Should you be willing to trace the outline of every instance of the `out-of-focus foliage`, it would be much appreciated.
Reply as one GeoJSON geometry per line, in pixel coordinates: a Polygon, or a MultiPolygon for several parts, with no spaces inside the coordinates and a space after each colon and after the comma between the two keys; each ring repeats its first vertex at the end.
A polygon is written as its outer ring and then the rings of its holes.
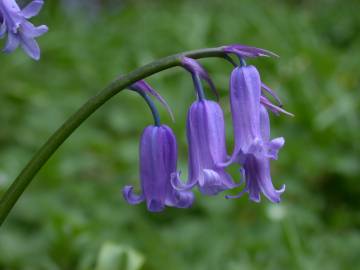
{"type": "MultiPolygon", "coordinates": [[[[0,269],[22,270],[63,269],[86,270],[91,269],[173,269],[215,269],[360,269],[360,187],[359,183],[360,129],[359,113],[360,99],[360,2],[355,0],[289,1],[165,1],[121,1],[121,6],[101,5],[93,12],[82,8],[70,11],[59,7],[59,1],[48,1],[38,21],[49,25],[50,32],[39,40],[42,48],[42,59],[38,63],[28,59],[20,50],[11,55],[1,54],[0,95],[0,194],[4,191],[35,151],[64,120],[87,99],[114,78],[156,58],[181,51],[232,43],[240,43],[267,48],[282,56],[278,59],[256,59],[248,62],[258,66],[264,81],[278,91],[287,109],[295,114],[296,118],[272,117],[273,136],[284,135],[287,141],[278,161],[272,163],[275,186],[286,183],[287,188],[281,204],[273,205],[265,200],[260,204],[249,202],[246,197],[238,200],[226,200],[222,197],[198,197],[194,207],[188,210],[168,209],[159,215],[146,212],[144,205],[130,206],[125,203],[120,192],[123,185],[138,182],[138,142],[142,129],[151,122],[151,117],[142,100],[132,92],[124,92],[109,102],[76,131],[41,171],[0,230],[0,269]]],[[[185,72],[175,69],[152,77],[148,80],[168,101],[177,116],[174,124],[162,109],[162,120],[173,127],[178,137],[181,169],[186,172],[186,142],[184,126],[186,110],[194,98],[191,80],[185,72]]],[[[221,94],[220,100],[229,121],[228,82],[231,67],[221,59],[202,60],[212,76],[221,94]]],[[[227,131],[231,150],[231,128],[228,120],[227,131]]],[[[240,178],[234,168],[234,177],[240,178]]]]}

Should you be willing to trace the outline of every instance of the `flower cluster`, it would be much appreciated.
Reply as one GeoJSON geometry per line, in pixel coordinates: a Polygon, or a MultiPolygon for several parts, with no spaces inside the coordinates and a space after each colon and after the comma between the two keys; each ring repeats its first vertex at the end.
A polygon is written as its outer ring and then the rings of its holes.
{"type": "Polygon", "coordinates": [[[197,98],[188,111],[186,124],[188,148],[188,180],[182,181],[180,177],[180,171],[177,171],[177,147],[175,135],[168,126],[161,125],[155,106],[150,101],[146,94],[151,94],[158,99],[168,108],[166,102],[145,82],[141,81],[131,86],[131,89],[136,91],[142,95],[149,105],[154,115],[155,125],[146,127],[141,138],[140,149],[140,167],[141,189],[140,195],[134,195],[132,186],[126,186],[123,190],[123,196],[131,204],[136,204],[146,200],[148,211],[161,211],[166,206],[170,206],[182,208],[190,207],[195,199],[192,190],[195,186],[203,195],[215,195],[221,192],[239,187],[244,182],[245,186],[236,196],[227,195],[226,198],[238,198],[247,192],[251,201],[259,202],[261,193],[273,203],[280,202],[280,195],[285,191],[285,184],[279,190],[273,186],[270,171],[270,161],[277,159],[279,150],[283,147],[285,141],[283,137],[270,139],[270,126],[268,110],[277,115],[281,113],[292,115],[283,109],[280,99],[273,90],[261,82],[258,70],[253,66],[247,66],[244,59],[248,57],[269,56],[276,55],[266,50],[240,45],[230,45],[222,48],[225,54],[234,54],[240,58],[240,64],[236,65],[230,76],[230,102],[234,140],[234,147],[232,155],[228,155],[226,149],[224,113],[218,102],[206,98],[202,84],[202,80],[206,81],[215,94],[216,92],[214,85],[205,69],[194,59],[183,57],[181,61],[183,67],[191,73],[196,92],[197,98]],[[238,184],[225,169],[232,164],[238,164],[242,179],[238,184]],[[277,102],[277,106],[271,102],[268,95],[277,102]]]}
{"type": "Polygon", "coordinates": [[[40,49],[35,39],[48,31],[47,26],[43,25],[36,27],[26,19],[36,16],[40,11],[43,5],[43,0],[35,0],[29,3],[25,8],[21,9],[18,5],[15,0],[0,0],[0,38],[4,38],[7,34],[7,41],[3,50],[4,52],[9,53],[13,51],[20,46],[25,51],[27,55],[36,60],[39,60],[40,56],[40,49]]]}

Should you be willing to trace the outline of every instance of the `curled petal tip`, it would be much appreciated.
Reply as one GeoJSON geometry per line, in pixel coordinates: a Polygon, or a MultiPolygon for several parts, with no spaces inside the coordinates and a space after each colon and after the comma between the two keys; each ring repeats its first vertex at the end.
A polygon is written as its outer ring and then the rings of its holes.
{"type": "Polygon", "coordinates": [[[280,194],[283,194],[281,193],[285,192],[286,188],[286,186],[284,183],[279,190],[276,191],[280,194]]]}
{"type": "Polygon", "coordinates": [[[245,189],[241,191],[236,195],[226,195],[225,198],[228,199],[237,199],[241,197],[247,192],[248,192],[248,190],[246,187],[245,189]]]}
{"type": "Polygon", "coordinates": [[[272,140],[267,144],[268,150],[267,157],[272,159],[277,160],[278,158],[278,154],[279,150],[283,147],[285,143],[285,139],[283,137],[279,137],[272,140]]]}
{"type": "Polygon", "coordinates": [[[173,122],[175,122],[173,113],[170,107],[163,97],[154,89],[146,82],[143,80],[141,80],[131,85],[129,88],[131,90],[139,92],[143,92],[151,95],[155,97],[165,108],[168,112],[173,122]]]}
{"type": "Polygon", "coordinates": [[[122,191],[123,196],[126,201],[130,204],[138,204],[145,200],[143,194],[138,195],[134,194],[132,186],[125,186],[122,191]]]}
{"type": "Polygon", "coordinates": [[[276,189],[272,187],[272,190],[268,190],[264,191],[265,198],[266,196],[271,202],[276,203],[280,203],[281,201],[281,196],[284,192],[286,188],[285,184],[284,184],[279,188],[281,189],[276,189]]]}
{"type": "Polygon", "coordinates": [[[181,172],[179,171],[180,172],[175,172],[171,174],[171,184],[174,189],[178,191],[186,191],[191,189],[196,185],[196,181],[191,182],[187,183],[186,184],[182,182],[180,178],[181,172]]]}

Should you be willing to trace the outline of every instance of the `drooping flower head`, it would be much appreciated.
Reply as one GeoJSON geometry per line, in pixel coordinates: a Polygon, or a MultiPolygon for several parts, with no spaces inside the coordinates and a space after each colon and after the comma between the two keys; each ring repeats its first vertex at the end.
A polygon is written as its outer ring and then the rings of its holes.
{"type": "Polygon", "coordinates": [[[242,153],[246,153],[254,142],[260,139],[260,117],[259,110],[260,106],[261,84],[259,73],[254,66],[247,66],[245,67],[238,67],[234,69],[231,75],[230,86],[230,94],[231,112],[233,121],[234,139],[234,145],[235,143],[234,151],[240,159],[242,153]]]}
{"type": "Polygon", "coordinates": [[[217,165],[225,162],[227,158],[225,139],[225,135],[224,118],[222,110],[218,103],[210,100],[200,100],[194,102],[191,106],[188,112],[186,130],[187,128],[187,137],[189,150],[188,159],[189,178],[186,184],[183,184],[180,179],[180,172],[173,176],[173,185],[179,189],[188,189],[197,185],[201,193],[208,195],[214,195],[227,189],[234,188],[236,185],[229,174],[222,167],[217,165]]]}
{"type": "MultiPolygon", "coordinates": [[[[259,73],[255,67],[251,66],[236,67],[231,74],[230,87],[230,98],[235,144],[231,162],[236,162],[243,165],[242,171],[243,177],[246,183],[246,187],[244,191],[249,193],[250,199],[257,202],[260,201],[260,193],[263,193],[267,198],[273,202],[279,202],[281,193],[286,189],[284,185],[279,191],[273,187],[270,174],[270,159],[276,159],[279,149],[284,145],[284,139],[281,137],[270,141],[270,127],[268,114],[264,106],[260,103],[268,100],[261,97],[261,89],[262,86],[259,73]]],[[[228,196],[228,198],[239,197],[243,192],[236,196],[228,196]]],[[[276,109],[279,107],[273,105],[276,109]]]]}
{"type": "Polygon", "coordinates": [[[188,191],[179,191],[173,188],[171,184],[171,175],[177,171],[177,145],[175,136],[171,129],[165,125],[161,125],[159,114],[153,102],[148,96],[148,93],[160,101],[166,108],[172,117],[172,113],[168,105],[158,92],[153,89],[150,85],[143,80],[141,80],[130,86],[129,89],[137,92],[143,97],[150,108],[154,119],[154,125],[147,126],[144,130],[141,139],[139,152],[140,158],[140,171],[141,191],[140,195],[134,194],[132,186],[125,186],[123,190],[123,195],[126,201],[131,204],[137,204],[145,200],[148,210],[154,212],[158,212],[163,210],[167,206],[182,208],[190,207],[194,199],[192,192],[188,191]]]}
{"type": "Polygon", "coordinates": [[[162,211],[167,206],[182,208],[186,208],[192,205],[194,197],[191,191],[180,191],[173,188],[171,184],[171,176],[177,169],[177,146],[175,137],[171,129],[165,125],[159,126],[150,126],[146,127],[142,135],[140,145],[140,169],[141,191],[140,195],[134,194],[132,186],[125,186],[123,190],[123,195],[126,201],[131,204],[137,204],[146,200],[147,207],[149,211],[156,212],[162,211]]]}
{"type": "Polygon", "coordinates": [[[3,38],[7,33],[7,41],[3,51],[9,53],[15,50],[20,45],[25,52],[32,58],[36,60],[40,59],[40,49],[35,39],[48,31],[47,26],[43,25],[36,27],[26,19],[28,19],[37,15],[41,9],[43,4],[43,0],[35,0],[28,4],[22,11],[15,0],[0,0],[0,38],[3,38]]]}
{"type": "Polygon", "coordinates": [[[196,90],[198,94],[198,100],[193,103],[189,109],[187,117],[187,125],[186,125],[188,145],[189,149],[188,160],[189,177],[185,185],[180,179],[180,173],[174,174],[172,181],[174,185],[177,189],[184,190],[189,189],[197,185],[201,193],[208,195],[214,195],[222,191],[236,186],[231,177],[219,164],[225,162],[227,158],[225,138],[225,128],[223,112],[220,106],[217,102],[206,100],[199,77],[204,78],[214,90],[213,84],[209,76],[199,63],[192,59],[184,58],[183,61],[185,67],[191,74],[193,78],[196,90]]]}

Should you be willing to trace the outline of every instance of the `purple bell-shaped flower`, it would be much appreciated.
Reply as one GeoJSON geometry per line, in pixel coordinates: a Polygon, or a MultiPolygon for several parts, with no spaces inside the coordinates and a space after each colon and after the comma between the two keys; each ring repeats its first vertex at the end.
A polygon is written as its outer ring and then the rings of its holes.
{"type": "Polygon", "coordinates": [[[224,118],[222,110],[218,103],[210,100],[200,100],[193,103],[188,111],[187,122],[187,137],[189,149],[189,158],[188,163],[189,175],[189,179],[185,185],[180,181],[180,172],[173,176],[172,183],[179,189],[188,189],[197,185],[201,193],[208,195],[214,195],[220,192],[238,186],[233,181],[231,177],[224,169],[224,167],[217,165],[224,163],[227,159],[225,139],[225,135],[224,118]]]}
{"type": "Polygon", "coordinates": [[[252,66],[236,67],[231,75],[230,88],[230,97],[232,118],[233,124],[235,145],[233,154],[229,163],[236,162],[243,165],[242,171],[243,177],[246,183],[246,188],[238,196],[226,196],[229,198],[240,197],[244,192],[248,192],[251,200],[258,202],[260,199],[260,193],[263,193],[271,202],[279,202],[281,193],[285,191],[285,185],[278,191],[273,186],[270,174],[270,159],[276,159],[279,150],[283,145],[285,141],[282,137],[270,141],[270,127],[268,113],[262,104],[261,89],[262,86],[259,73],[255,67],[252,66]]]}
{"type": "Polygon", "coordinates": [[[227,158],[225,136],[225,126],[223,112],[220,106],[217,102],[206,99],[201,85],[200,78],[208,82],[212,90],[216,93],[215,88],[207,72],[203,69],[201,65],[193,59],[187,58],[182,58],[183,65],[192,75],[198,98],[191,106],[188,111],[186,128],[187,130],[187,138],[189,150],[188,164],[189,174],[187,182],[183,183],[180,179],[180,173],[174,174],[172,180],[174,187],[180,190],[187,190],[197,185],[201,193],[208,195],[214,195],[220,192],[237,186],[233,181],[231,177],[220,164],[226,162],[227,158]]]}
{"type": "Polygon", "coordinates": [[[146,127],[142,135],[140,145],[140,167],[141,195],[133,194],[133,186],[125,186],[123,190],[123,195],[127,202],[131,204],[137,204],[145,200],[149,211],[156,212],[162,211],[166,206],[170,206],[180,208],[187,208],[191,206],[194,200],[193,192],[187,191],[180,191],[173,188],[171,184],[171,176],[177,169],[177,146],[175,137],[171,129],[167,125],[151,126],[146,127]]]}

